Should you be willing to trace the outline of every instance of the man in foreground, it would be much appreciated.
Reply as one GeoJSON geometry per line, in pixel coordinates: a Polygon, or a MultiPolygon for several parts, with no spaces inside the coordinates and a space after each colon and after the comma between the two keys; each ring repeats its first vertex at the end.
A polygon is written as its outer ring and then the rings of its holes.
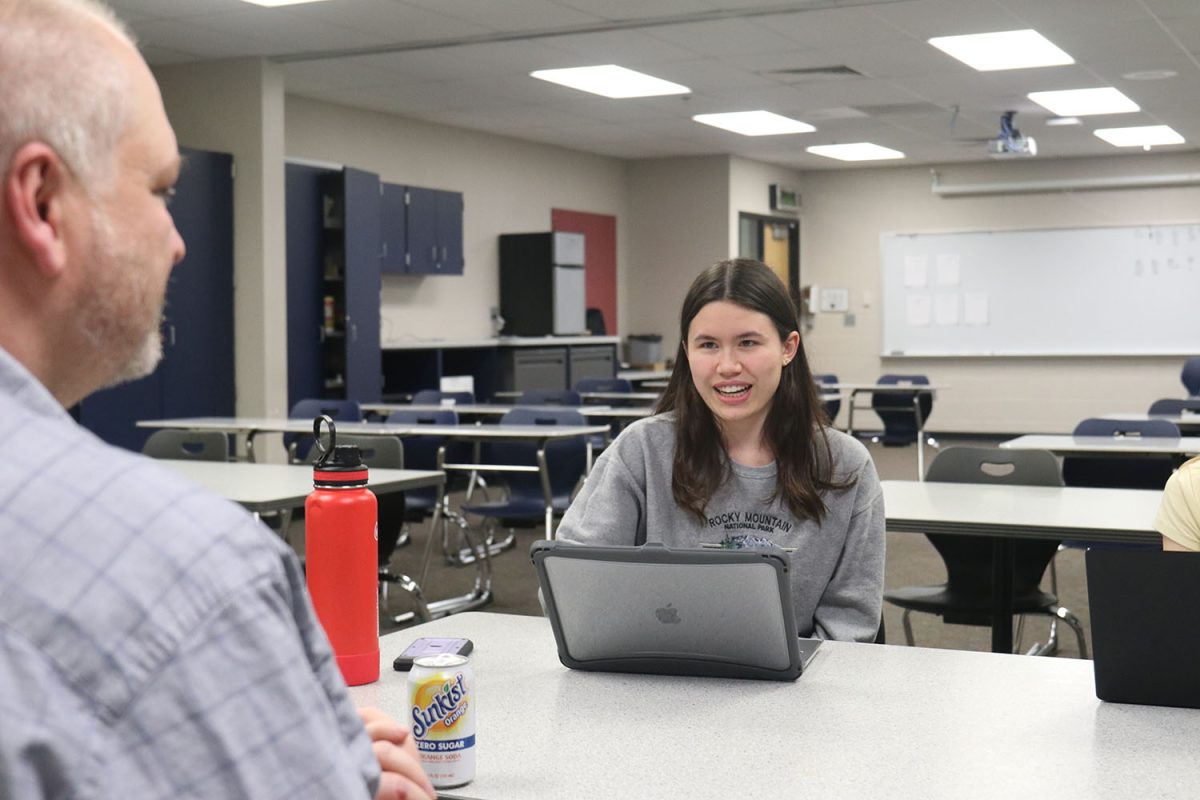
{"type": "Polygon", "coordinates": [[[0,444],[0,754],[0,797],[158,798],[163,797],[433,797],[407,730],[376,710],[355,711],[310,605],[295,555],[246,513],[134,454],[107,446],[75,424],[64,410],[99,388],[150,373],[161,356],[159,325],[167,277],[185,251],[167,208],[180,167],[178,148],[153,77],[118,21],[95,0],[0,0],[0,444]]]}

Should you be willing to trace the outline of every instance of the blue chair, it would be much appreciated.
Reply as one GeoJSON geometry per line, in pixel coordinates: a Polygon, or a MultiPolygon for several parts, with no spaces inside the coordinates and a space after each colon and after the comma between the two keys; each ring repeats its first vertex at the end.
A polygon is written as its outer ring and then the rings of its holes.
{"type": "MultiPolygon", "coordinates": [[[[841,404],[840,398],[829,399],[822,402],[823,407],[830,424],[832,425],[840,410],[841,404]]],[[[827,374],[814,374],[813,379],[818,385],[818,392],[822,391],[822,385],[835,385],[839,383],[837,374],[825,373],[827,374]]]]}
{"type": "Polygon", "coordinates": [[[1187,412],[1200,414],[1200,397],[1184,399],[1165,398],[1154,401],[1147,412],[1151,415],[1180,416],[1187,412]]]}
{"type": "MultiPolygon", "coordinates": [[[[546,538],[552,538],[553,517],[564,512],[570,503],[575,489],[586,471],[587,444],[583,436],[548,442],[541,451],[533,441],[489,442],[485,448],[483,462],[503,478],[509,492],[504,500],[463,506],[463,511],[486,518],[492,526],[498,522],[507,528],[532,527],[544,522],[546,538]],[[505,470],[516,466],[519,470],[505,470]]],[[[500,425],[584,425],[584,419],[577,411],[516,408],[501,417],[500,425]]]]}
{"type": "Polygon", "coordinates": [[[1188,358],[1185,362],[1181,372],[1181,380],[1185,387],[1190,397],[1200,397],[1200,356],[1188,358]]]}
{"type": "MultiPolygon", "coordinates": [[[[936,614],[947,624],[990,626],[992,609],[993,544],[992,537],[925,534],[945,563],[948,581],[940,585],[902,588],[886,591],[883,599],[903,609],[902,621],[907,645],[914,645],[910,614],[914,611],[936,614]]],[[[939,453],[930,466],[926,476],[928,482],[983,483],[1013,485],[1062,486],[1058,463],[1052,452],[1041,450],[1002,450],[998,448],[951,447],[939,453]]],[[[1019,539],[1012,542],[1013,575],[1013,613],[1022,616],[1017,630],[1023,630],[1023,615],[1030,614],[1048,615],[1053,619],[1047,644],[1035,646],[1031,652],[1040,655],[1053,655],[1058,649],[1057,620],[1065,621],[1075,631],[1081,658],[1087,658],[1087,648],[1082,626],[1075,615],[1059,605],[1053,578],[1050,594],[1041,590],[1040,583],[1060,544],[1052,540],[1019,539]]]]}
{"type": "MultiPolygon", "coordinates": [[[[885,431],[872,437],[872,441],[879,441],[885,446],[904,446],[916,442],[920,431],[929,417],[932,407],[932,392],[913,391],[909,392],[877,392],[872,394],[871,407],[883,422],[885,431]]],[[[927,376],[918,374],[914,375],[884,374],[876,382],[881,385],[911,384],[915,386],[930,385],[927,376]]]]}
{"type": "MultiPolygon", "coordinates": [[[[628,394],[632,392],[632,382],[622,378],[583,378],[576,382],[574,390],[582,395],[588,392],[599,392],[628,394]]],[[[626,418],[589,415],[588,422],[609,425],[611,434],[598,435],[591,437],[593,449],[598,452],[604,449],[610,441],[630,420],[626,418]]],[[[583,404],[604,405],[616,408],[634,405],[630,400],[620,399],[600,399],[596,400],[585,400],[583,404]]]]}
{"type": "MultiPolygon", "coordinates": [[[[439,451],[447,445],[445,436],[419,435],[404,437],[403,442],[406,468],[421,470],[440,470],[439,451]]],[[[386,420],[387,424],[422,424],[457,425],[459,421],[457,413],[451,408],[435,411],[397,410],[390,413],[386,420]]],[[[405,492],[407,508],[406,513],[406,522],[419,522],[432,513],[437,505],[438,490],[432,487],[405,492]]],[[[445,492],[465,488],[467,481],[463,478],[460,486],[452,486],[448,479],[445,492]]],[[[453,461],[463,460],[464,452],[454,452],[446,457],[453,461]]]]}
{"type": "Polygon", "coordinates": [[[582,401],[579,392],[575,390],[532,389],[521,392],[516,405],[527,406],[557,405],[566,406],[580,406],[582,401]]]}
{"type": "Polygon", "coordinates": [[[440,405],[443,400],[452,400],[457,405],[470,405],[476,402],[474,393],[469,391],[442,391],[431,389],[417,391],[413,396],[412,403],[416,405],[440,405]]]}
{"type": "MultiPolygon", "coordinates": [[[[1062,467],[1063,481],[1068,486],[1111,488],[1162,489],[1175,467],[1177,459],[1174,455],[1148,455],[1090,454],[1064,457],[1062,467]]],[[[1130,436],[1180,438],[1180,431],[1174,423],[1161,419],[1139,420],[1120,420],[1089,418],[1080,422],[1073,431],[1074,436],[1130,436]]]]}
{"type": "MultiPolygon", "coordinates": [[[[1094,454],[1078,456],[1064,456],[1062,466],[1063,484],[1071,486],[1107,488],[1162,489],[1176,466],[1177,457],[1170,455],[1141,455],[1094,454]]],[[[1179,438],[1181,432],[1174,423],[1163,419],[1137,420],[1117,420],[1090,418],[1080,422],[1073,431],[1074,436],[1131,436],[1179,438]]],[[[1062,543],[1062,548],[1079,549],[1097,548],[1114,549],[1158,549],[1159,545],[1129,544],[1072,540],[1062,543]]],[[[1052,564],[1052,578],[1056,578],[1056,574],[1052,564]]]]}
{"type": "MultiPolygon", "coordinates": [[[[301,399],[294,404],[289,412],[289,419],[304,419],[310,422],[317,417],[325,414],[336,421],[348,421],[357,422],[362,421],[362,414],[358,401],[347,399],[314,399],[301,399]]],[[[313,444],[312,434],[283,434],[283,443],[288,452],[289,460],[294,463],[306,463],[313,444]]]]}

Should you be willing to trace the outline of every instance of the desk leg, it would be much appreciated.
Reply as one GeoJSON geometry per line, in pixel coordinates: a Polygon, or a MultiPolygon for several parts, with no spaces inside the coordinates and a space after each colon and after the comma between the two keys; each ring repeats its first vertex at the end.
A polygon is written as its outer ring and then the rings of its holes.
{"type": "Polygon", "coordinates": [[[913,395],[914,414],[916,422],[917,432],[918,462],[918,481],[924,482],[925,478],[924,458],[925,442],[925,438],[923,425],[924,421],[920,409],[920,393],[918,392],[913,395]]]}
{"type": "Polygon", "coordinates": [[[256,461],[254,447],[254,439],[257,433],[256,429],[246,432],[246,457],[248,462],[253,463],[256,461]]]}
{"type": "Polygon", "coordinates": [[[1013,603],[1013,540],[1008,537],[993,537],[992,581],[993,585],[992,604],[992,651],[999,653],[1013,653],[1012,631],[1013,603]]]}

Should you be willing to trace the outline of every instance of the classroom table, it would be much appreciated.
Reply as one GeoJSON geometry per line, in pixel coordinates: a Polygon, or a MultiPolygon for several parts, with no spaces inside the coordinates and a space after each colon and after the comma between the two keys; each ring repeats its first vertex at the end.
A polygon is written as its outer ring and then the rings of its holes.
{"type": "Polygon", "coordinates": [[[1042,796],[1066,800],[1143,797],[1192,799],[1200,782],[1200,764],[1186,744],[1200,739],[1200,710],[1106,704],[1096,699],[1090,661],[826,641],[796,683],[570,671],[559,663],[551,628],[545,618],[470,612],[382,637],[380,681],[349,689],[356,706],[377,706],[399,720],[409,720],[405,673],[392,670],[392,659],[418,636],[471,638],[476,694],[477,773],[471,784],[439,793],[441,798],[517,800],[639,798],[725,799],[730,798],[1000,798],[1042,796]]]}
{"type": "Polygon", "coordinates": [[[1110,542],[1161,543],[1161,537],[1152,526],[1163,493],[1158,490],[1110,489],[1076,487],[1032,486],[884,480],[882,484],[888,531],[993,537],[993,559],[992,650],[1000,654],[1012,651],[1012,542],[1013,538],[1062,539],[1081,539],[1110,542]]]}
{"type": "MultiPolygon", "coordinates": [[[[581,401],[587,402],[592,400],[605,401],[612,401],[631,400],[646,403],[653,403],[661,397],[661,392],[655,392],[633,391],[629,392],[609,391],[585,391],[579,392],[581,401]]],[[[494,393],[494,398],[502,398],[508,401],[517,401],[524,393],[519,391],[499,391],[494,393]]]]}
{"type": "MultiPolygon", "coordinates": [[[[281,512],[281,532],[286,532],[294,508],[302,507],[313,488],[313,471],[311,466],[164,459],[156,462],[222,497],[239,504],[257,516],[266,512],[281,512]]],[[[435,536],[431,536],[422,560],[419,580],[402,579],[397,584],[413,598],[416,617],[427,621],[454,610],[480,607],[491,600],[490,572],[468,595],[431,602],[426,601],[422,588],[435,536]]],[[[439,471],[371,468],[368,472],[368,486],[376,495],[435,486],[440,489],[444,486],[445,474],[439,471]]],[[[440,508],[439,502],[435,509],[435,516],[440,508]]]]}
{"type": "Polygon", "coordinates": [[[1187,455],[1200,453],[1200,436],[1169,437],[1041,435],[1026,435],[1002,442],[998,446],[1002,448],[1049,450],[1058,455],[1111,455],[1115,454],[1130,455],[1187,455]]]}
{"type": "Polygon", "coordinates": [[[428,413],[447,410],[455,411],[460,417],[485,417],[498,418],[516,408],[532,409],[539,411],[575,411],[587,420],[594,418],[612,418],[635,419],[652,415],[655,410],[653,406],[616,406],[591,404],[579,405],[460,404],[442,406],[438,404],[415,404],[371,403],[359,404],[362,411],[386,415],[394,411],[412,411],[428,413]]]}
{"type": "Polygon", "coordinates": [[[948,388],[944,385],[938,385],[903,383],[898,384],[858,383],[819,384],[819,390],[831,390],[840,394],[849,394],[847,421],[847,434],[854,436],[854,410],[872,410],[870,406],[857,407],[855,401],[860,394],[912,394],[913,411],[916,423],[917,465],[918,480],[924,480],[924,450],[926,443],[924,428],[925,421],[920,410],[920,393],[926,393],[935,396],[938,390],[948,388]]]}
{"type": "MultiPolygon", "coordinates": [[[[522,439],[538,442],[540,450],[548,440],[608,434],[608,425],[563,426],[555,425],[442,425],[378,423],[335,421],[337,432],[358,435],[390,435],[394,436],[433,435],[479,442],[486,441],[522,439]]],[[[190,417],[136,421],[137,427],[191,430],[215,430],[231,434],[244,434],[247,438],[246,448],[247,460],[254,461],[253,439],[258,433],[265,432],[312,434],[312,420],[265,417],[190,417]]],[[[588,462],[590,467],[592,453],[589,440],[588,449],[588,462]]]]}

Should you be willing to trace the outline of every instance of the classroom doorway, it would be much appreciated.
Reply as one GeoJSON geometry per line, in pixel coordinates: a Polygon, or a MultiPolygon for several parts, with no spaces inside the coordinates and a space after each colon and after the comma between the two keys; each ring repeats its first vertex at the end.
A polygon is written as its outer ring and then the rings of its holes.
{"type": "Polygon", "coordinates": [[[800,239],[798,219],[790,218],[779,218],[741,212],[739,216],[739,257],[758,259],[769,266],[787,286],[793,298],[798,299],[800,290],[799,249],[800,239]]]}

